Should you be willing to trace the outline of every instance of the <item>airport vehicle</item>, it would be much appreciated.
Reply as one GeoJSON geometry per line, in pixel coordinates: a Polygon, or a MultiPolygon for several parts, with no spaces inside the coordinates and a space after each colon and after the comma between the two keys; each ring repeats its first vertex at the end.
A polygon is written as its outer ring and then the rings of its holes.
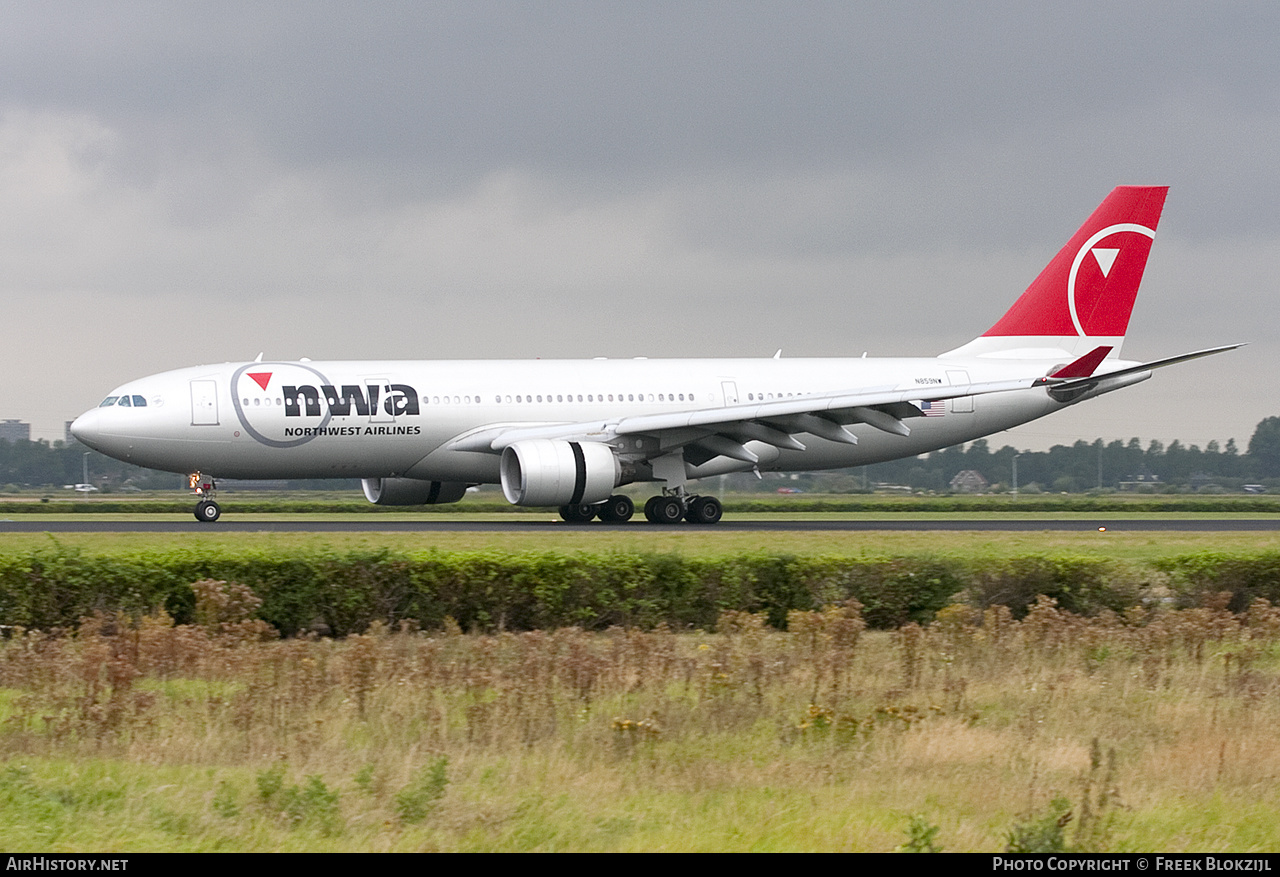
{"type": "Polygon", "coordinates": [[[369,501],[390,506],[457,502],[474,483],[500,483],[507,500],[517,505],[558,507],[565,521],[626,522],[634,512],[632,500],[615,488],[636,481],[661,485],[643,510],[652,523],[715,523],[723,513],[718,499],[691,490],[697,479],[737,471],[805,471],[861,465],[920,454],[1004,430],[1149,378],[1153,369],[1233,348],[1229,345],[1149,362],[1122,361],[1119,355],[1168,188],[1119,186],[1109,195],[1008,311],[984,334],[953,350],[928,358],[617,359],[508,361],[256,361],[192,367],[122,384],[70,427],[78,440],[112,457],[147,467],[191,474],[199,521],[218,520],[214,478],[360,478],[369,501]]]}

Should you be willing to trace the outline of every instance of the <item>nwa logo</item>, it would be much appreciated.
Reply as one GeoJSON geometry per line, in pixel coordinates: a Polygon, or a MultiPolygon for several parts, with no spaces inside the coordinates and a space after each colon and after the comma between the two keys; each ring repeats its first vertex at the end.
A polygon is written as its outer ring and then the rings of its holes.
{"type": "Polygon", "coordinates": [[[407,433],[413,428],[369,425],[395,425],[400,417],[419,415],[419,400],[415,388],[383,377],[363,377],[352,383],[336,382],[306,363],[252,363],[238,368],[231,378],[232,398],[237,417],[247,434],[264,445],[281,448],[296,447],[321,436],[407,433]]]}
{"type": "MultiPolygon", "coordinates": [[[[402,415],[418,415],[419,407],[416,391],[411,386],[400,384],[341,385],[340,389],[328,384],[322,384],[319,388],[309,385],[286,385],[282,387],[285,417],[320,417],[322,399],[331,415],[349,416],[354,409],[355,414],[363,416],[376,415],[381,407],[382,412],[393,418],[402,415]]],[[[256,380],[259,376],[250,374],[256,380]]]]}

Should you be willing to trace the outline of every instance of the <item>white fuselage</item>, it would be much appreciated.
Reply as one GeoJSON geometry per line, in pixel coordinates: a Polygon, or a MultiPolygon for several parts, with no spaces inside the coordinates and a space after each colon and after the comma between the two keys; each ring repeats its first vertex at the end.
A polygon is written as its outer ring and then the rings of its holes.
{"type": "MultiPolygon", "coordinates": [[[[851,390],[922,388],[932,389],[1043,374],[1063,362],[989,359],[799,359],[290,362],[231,363],[187,368],[132,381],[112,391],[112,398],[127,397],[131,404],[93,408],[76,420],[72,430],[85,443],[109,455],[144,467],[230,478],[362,478],[395,477],[475,483],[498,483],[500,454],[455,446],[470,433],[501,427],[523,428],[598,421],[603,427],[639,415],[681,412],[851,390]]],[[[847,467],[912,456],[1014,427],[1066,407],[1040,388],[948,399],[926,406],[927,416],[910,418],[910,436],[896,435],[866,424],[849,425],[857,445],[801,434],[804,451],[753,441],[745,444],[759,459],[755,466],[722,457],[687,466],[691,479],[736,470],[792,471],[847,467]]],[[[618,454],[625,457],[630,441],[639,460],[655,456],[642,437],[619,439],[618,454]]],[[[642,464],[634,480],[651,480],[642,464]]]]}

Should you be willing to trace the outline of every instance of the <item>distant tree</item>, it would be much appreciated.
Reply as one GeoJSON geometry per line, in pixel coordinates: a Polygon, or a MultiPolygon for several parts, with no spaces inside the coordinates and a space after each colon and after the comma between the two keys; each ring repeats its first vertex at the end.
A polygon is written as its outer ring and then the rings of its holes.
{"type": "Polygon", "coordinates": [[[1259,422],[1248,446],[1248,454],[1256,473],[1261,477],[1280,477],[1280,416],[1272,416],[1259,422]]]}

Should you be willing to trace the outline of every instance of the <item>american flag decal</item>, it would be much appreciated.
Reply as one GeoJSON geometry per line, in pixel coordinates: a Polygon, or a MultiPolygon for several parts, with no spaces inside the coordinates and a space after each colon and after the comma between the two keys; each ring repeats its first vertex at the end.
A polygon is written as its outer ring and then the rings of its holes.
{"type": "Polygon", "coordinates": [[[941,416],[945,415],[946,405],[945,401],[925,401],[917,403],[923,415],[927,417],[936,416],[941,416]]]}

